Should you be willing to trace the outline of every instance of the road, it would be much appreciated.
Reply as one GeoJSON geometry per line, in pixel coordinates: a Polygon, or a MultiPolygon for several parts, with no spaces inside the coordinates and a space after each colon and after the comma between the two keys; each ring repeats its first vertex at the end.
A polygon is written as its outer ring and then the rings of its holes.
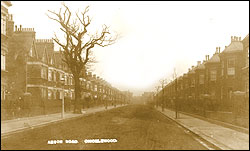
{"type": "Polygon", "coordinates": [[[160,149],[171,150],[208,150],[182,128],[162,114],[149,106],[143,105],[130,105],[118,108],[103,112],[96,113],[85,117],[81,117],[77,119],[69,120],[64,122],[51,124],[43,127],[36,128],[15,134],[1,140],[1,149],[6,150],[6,149],[19,150],[19,149],[26,150],[63,150],[117,150],[121,149],[132,150],[156,150],[160,149]],[[110,143],[84,143],[85,139],[116,139],[118,142],[110,143]],[[51,140],[62,140],[64,143],[52,144],[47,144],[51,140]],[[78,143],[74,144],[65,143],[66,140],[77,140],[78,143]]]}

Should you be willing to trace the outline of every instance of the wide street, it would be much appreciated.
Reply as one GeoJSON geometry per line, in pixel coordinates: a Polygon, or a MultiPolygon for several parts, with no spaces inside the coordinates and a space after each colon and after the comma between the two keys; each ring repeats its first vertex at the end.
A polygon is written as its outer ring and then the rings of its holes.
{"type": "Polygon", "coordinates": [[[67,150],[85,150],[100,149],[104,150],[109,149],[134,149],[138,150],[143,149],[157,149],[178,150],[176,149],[185,150],[203,150],[208,149],[202,145],[190,134],[180,126],[156,110],[146,105],[130,105],[122,107],[103,112],[99,112],[91,115],[72,119],[63,122],[50,124],[46,126],[32,129],[11,135],[8,137],[1,140],[1,149],[28,150],[33,149],[38,150],[58,150],[62,149],[67,150]],[[85,143],[84,140],[89,140],[92,139],[116,139],[118,142],[110,143],[85,143]],[[62,143],[50,144],[50,140],[62,140],[62,143]],[[78,143],[74,144],[66,143],[66,140],[77,140],[78,143]]]}

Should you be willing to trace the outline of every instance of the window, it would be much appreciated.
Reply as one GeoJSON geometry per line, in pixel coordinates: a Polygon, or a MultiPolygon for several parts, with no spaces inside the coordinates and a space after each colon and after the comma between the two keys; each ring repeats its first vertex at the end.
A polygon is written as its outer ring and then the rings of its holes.
{"type": "Polygon", "coordinates": [[[69,91],[69,96],[72,100],[72,93],[73,92],[69,91]]]}
{"type": "Polygon", "coordinates": [[[7,26],[7,16],[6,15],[1,13],[1,34],[6,35],[7,28],[6,24],[7,26]]]}
{"type": "Polygon", "coordinates": [[[57,74],[55,70],[54,72],[54,80],[56,83],[57,78],[56,80],[56,74],[57,74]]]}
{"type": "Polygon", "coordinates": [[[60,90],[60,99],[62,99],[64,94],[63,95],[64,91],[63,89],[61,92],[60,90]]]}
{"type": "Polygon", "coordinates": [[[44,67],[42,67],[41,70],[41,78],[47,79],[47,69],[44,67]]]}
{"type": "Polygon", "coordinates": [[[94,91],[97,91],[97,85],[94,85],[94,91]]]}
{"type": "Polygon", "coordinates": [[[235,68],[228,68],[228,75],[233,75],[231,76],[235,75],[235,68]]]}
{"type": "Polygon", "coordinates": [[[71,75],[70,80],[70,85],[73,85],[73,79],[71,75]]]}
{"type": "Polygon", "coordinates": [[[52,91],[50,90],[48,90],[48,99],[52,99],[52,91]]]}
{"type": "Polygon", "coordinates": [[[1,54],[1,70],[5,71],[6,69],[5,55],[1,54]]]}
{"type": "Polygon", "coordinates": [[[32,57],[33,56],[33,52],[32,47],[33,47],[32,45],[29,53],[29,55],[32,57]]]}
{"type": "Polygon", "coordinates": [[[199,79],[199,84],[204,84],[204,74],[200,74],[199,79]]]}
{"type": "Polygon", "coordinates": [[[42,66],[41,71],[41,78],[44,78],[45,74],[44,76],[45,72],[44,74],[44,68],[42,66]]]}
{"type": "Polygon", "coordinates": [[[57,91],[55,89],[53,92],[54,99],[57,99],[57,91]]]}
{"type": "Polygon", "coordinates": [[[46,95],[46,89],[45,88],[41,88],[41,96],[42,98],[46,98],[47,93],[46,95]]]}
{"type": "Polygon", "coordinates": [[[227,73],[229,75],[235,75],[235,58],[229,58],[228,60],[227,73]]]}
{"type": "Polygon", "coordinates": [[[65,81],[65,85],[69,84],[68,83],[68,78],[66,74],[64,76],[65,81]]]}
{"type": "Polygon", "coordinates": [[[224,76],[224,61],[222,61],[221,68],[221,76],[224,76]]]}
{"type": "Polygon", "coordinates": [[[48,81],[52,81],[52,71],[50,70],[48,70],[48,81]]]}
{"type": "Polygon", "coordinates": [[[216,81],[216,75],[217,73],[215,69],[212,69],[210,72],[210,81],[216,81]]]}

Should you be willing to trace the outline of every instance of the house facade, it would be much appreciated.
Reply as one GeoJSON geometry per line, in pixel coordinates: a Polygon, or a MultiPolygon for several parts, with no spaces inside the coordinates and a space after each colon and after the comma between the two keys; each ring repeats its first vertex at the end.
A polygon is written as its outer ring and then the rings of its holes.
{"type": "Polygon", "coordinates": [[[12,6],[11,2],[9,1],[1,1],[1,99],[3,102],[6,98],[7,82],[8,79],[7,78],[8,76],[7,75],[8,71],[6,67],[6,58],[8,54],[8,41],[9,37],[8,26],[10,26],[13,18],[11,17],[13,16],[8,13],[8,8],[12,6]]]}

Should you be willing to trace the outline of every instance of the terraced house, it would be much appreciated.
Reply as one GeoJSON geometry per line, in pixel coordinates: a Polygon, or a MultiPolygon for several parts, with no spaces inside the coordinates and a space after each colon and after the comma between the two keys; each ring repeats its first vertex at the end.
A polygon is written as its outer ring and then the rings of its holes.
{"type": "Polygon", "coordinates": [[[204,103],[212,107],[207,109],[228,111],[232,111],[233,106],[233,100],[232,96],[234,92],[240,92],[244,93],[244,101],[244,106],[248,106],[249,102],[249,34],[241,41],[241,37],[231,36],[231,42],[221,53],[220,47],[216,47],[216,51],[210,59],[208,54],[204,57],[206,58],[202,63],[198,61],[197,65],[189,68],[188,72],[177,78],[178,82],[174,82],[176,79],[165,86],[165,88],[158,93],[159,96],[163,95],[162,91],[164,91],[164,100],[171,104],[172,102],[168,100],[173,100],[174,96],[178,96],[177,100],[178,99],[182,101],[183,106],[187,108],[194,107],[203,108],[204,103]],[[210,101],[203,102],[206,97],[210,101]]]}
{"type": "Polygon", "coordinates": [[[7,27],[12,23],[12,14],[11,16],[8,12],[8,8],[12,6],[11,2],[9,1],[1,1],[1,100],[4,101],[6,97],[5,97],[7,86],[7,75],[8,71],[6,68],[6,57],[8,54],[8,39],[10,32],[9,32],[7,27]]]}
{"type": "MultiPolygon", "coordinates": [[[[3,71],[8,70],[8,80],[0,80],[4,81],[3,86],[8,85],[7,89],[1,89],[3,95],[7,91],[7,105],[3,105],[4,110],[11,110],[14,101],[14,106],[21,106],[21,108],[26,109],[31,108],[33,111],[32,115],[40,114],[44,114],[61,111],[61,100],[66,97],[66,105],[73,105],[72,101],[74,100],[74,83],[73,76],[66,64],[62,60],[64,57],[62,50],[55,51],[54,44],[52,39],[36,39],[36,33],[34,28],[23,28],[22,25],[14,27],[14,22],[8,25],[9,37],[7,45],[3,42],[1,43],[6,45],[6,47],[1,47],[5,50],[2,50],[4,58],[7,51],[6,48],[8,45],[8,54],[6,58],[6,69],[4,65],[3,71]],[[17,104],[16,101],[24,98],[23,102],[17,104]],[[7,106],[12,106],[11,108],[7,106]]],[[[92,105],[99,105],[104,104],[104,100],[109,101],[106,103],[110,104],[123,103],[120,101],[124,101],[125,95],[120,91],[101,78],[90,72],[86,72],[80,79],[82,90],[82,102],[87,103],[84,98],[89,97],[92,105]]],[[[7,37],[5,37],[6,41],[7,37]]]]}

